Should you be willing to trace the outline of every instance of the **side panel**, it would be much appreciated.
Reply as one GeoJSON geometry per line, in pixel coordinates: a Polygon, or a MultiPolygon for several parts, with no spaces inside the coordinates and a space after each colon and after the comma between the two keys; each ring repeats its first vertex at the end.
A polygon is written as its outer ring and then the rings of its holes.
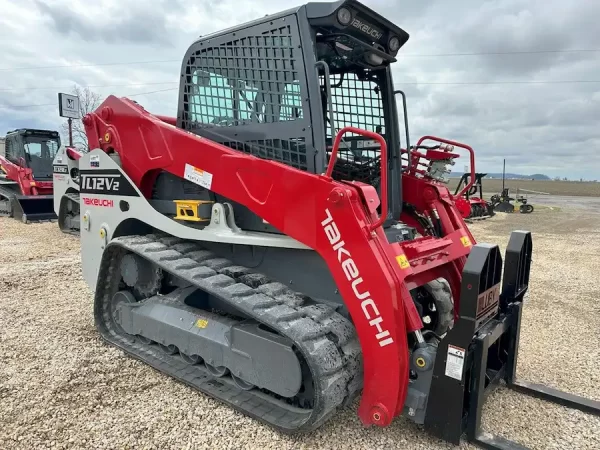
{"type": "Polygon", "coordinates": [[[83,273],[85,280],[91,288],[95,289],[101,257],[105,247],[119,230],[131,223],[138,223],[139,226],[132,225],[134,232],[142,232],[144,222],[157,229],[183,239],[197,240],[230,244],[309,249],[304,245],[286,236],[274,235],[263,233],[242,232],[236,233],[226,229],[202,230],[183,225],[165,216],[152,207],[133,182],[111,158],[100,150],[95,150],[79,159],[81,178],[80,204],[81,218],[81,237],[83,273]],[[93,166],[89,163],[93,159],[93,166]]]}
{"type": "Polygon", "coordinates": [[[22,195],[24,189],[19,176],[19,167],[15,164],[19,157],[11,150],[17,148],[14,135],[9,135],[4,141],[4,155],[0,155],[0,164],[2,167],[2,171],[5,178],[10,181],[16,182],[18,185],[18,189],[22,195]]]}
{"type": "Polygon", "coordinates": [[[71,176],[74,168],[78,172],[78,161],[73,160],[66,154],[66,148],[63,147],[59,149],[53,161],[53,183],[54,205],[54,211],[58,217],[62,199],[67,192],[74,192],[79,191],[79,185],[71,176]]]}

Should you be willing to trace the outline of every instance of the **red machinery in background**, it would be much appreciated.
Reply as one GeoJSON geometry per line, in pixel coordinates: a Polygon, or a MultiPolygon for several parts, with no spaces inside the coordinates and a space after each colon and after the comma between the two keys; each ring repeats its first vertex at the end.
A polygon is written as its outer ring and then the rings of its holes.
{"type": "Polygon", "coordinates": [[[426,176],[441,183],[447,184],[449,180],[446,174],[450,172],[447,167],[455,164],[454,159],[459,158],[459,154],[454,152],[454,146],[469,151],[470,163],[470,171],[462,175],[453,195],[449,194],[463,219],[479,218],[484,219],[494,215],[493,206],[483,198],[481,178],[487,174],[475,173],[475,157],[474,150],[469,145],[432,136],[423,136],[415,146],[403,151],[403,160],[406,173],[415,176],[426,176]],[[433,145],[427,146],[422,143],[429,140],[437,143],[433,145]],[[474,196],[479,190],[479,197],[474,196]]]}
{"type": "Polygon", "coordinates": [[[59,133],[55,131],[31,129],[19,129],[7,133],[0,146],[0,215],[20,219],[24,222],[31,222],[55,219],[56,215],[53,209],[53,160],[60,146],[60,140],[59,133]]]}
{"type": "Polygon", "coordinates": [[[492,202],[488,202],[483,198],[482,183],[482,178],[486,176],[486,173],[475,173],[475,177],[474,182],[471,173],[465,173],[462,176],[456,188],[454,196],[457,207],[461,212],[464,219],[486,219],[495,215],[494,206],[492,202]]]}

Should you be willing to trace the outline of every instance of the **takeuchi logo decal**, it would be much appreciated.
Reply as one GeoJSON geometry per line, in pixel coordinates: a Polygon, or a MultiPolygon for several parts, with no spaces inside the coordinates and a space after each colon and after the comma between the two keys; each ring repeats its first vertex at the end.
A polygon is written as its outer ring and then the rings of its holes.
{"type": "Polygon", "coordinates": [[[358,29],[364,33],[378,40],[383,36],[383,33],[376,29],[370,25],[360,20],[361,19],[354,18],[351,25],[358,29]]]}
{"type": "Polygon", "coordinates": [[[114,201],[112,200],[87,197],[82,197],[84,204],[90,206],[106,207],[110,208],[114,207],[114,201]]]}
{"type": "Polygon", "coordinates": [[[347,279],[351,284],[355,296],[360,302],[363,313],[371,327],[375,327],[377,333],[375,336],[380,346],[383,347],[394,342],[388,330],[383,328],[383,319],[380,314],[376,305],[372,298],[370,293],[363,284],[363,280],[349,250],[345,248],[345,243],[342,239],[340,231],[329,210],[325,208],[326,219],[321,222],[324,231],[334,251],[347,279]]]}

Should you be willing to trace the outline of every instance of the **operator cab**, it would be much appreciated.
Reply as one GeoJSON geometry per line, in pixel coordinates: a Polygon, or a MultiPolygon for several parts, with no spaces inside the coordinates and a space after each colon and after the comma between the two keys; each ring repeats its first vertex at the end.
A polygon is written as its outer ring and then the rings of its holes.
{"type": "MultiPolygon", "coordinates": [[[[207,36],[203,36],[191,45],[183,60],[177,126],[238,150],[314,173],[325,173],[336,132],[348,125],[381,134],[386,141],[389,153],[388,178],[389,216],[399,218],[401,208],[400,141],[392,75],[390,65],[409,37],[405,31],[357,1],[345,0],[329,3],[311,3],[207,36]]],[[[334,179],[365,182],[379,189],[380,169],[380,145],[369,138],[348,133],[344,136],[333,173],[334,179]]],[[[248,229],[274,231],[260,220],[242,227],[248,229]]]]}
{"type": "Polygon", "coordinates": [[[11,132],[7,134],[5,144],[6,158],[15,164],[22,167],[32,169],[34,179],[40,181],[51,181],[53,178],[53,168],[52,164],[60,145],[60,140],[59,133],[55,131],[27,129],[19,129],[11,132]]]}

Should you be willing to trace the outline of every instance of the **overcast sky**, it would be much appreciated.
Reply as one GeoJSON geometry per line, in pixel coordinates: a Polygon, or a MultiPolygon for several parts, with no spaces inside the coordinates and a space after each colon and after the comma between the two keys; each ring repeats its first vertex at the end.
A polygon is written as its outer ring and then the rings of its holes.
{"type": "MultiPolygon", "coordinates": [[[[507,158],[507,170],[526,174],[539,173],[600,180],[600,51],[577,52],[572,50],[600,50],[600,0],[507,0],[497,1],[467,0],[367,0],[363,2],[405,29],[411,37],[398,56],[394,71],[395,85],[407,91],[412,138],[432,134],[466,142],[476,149],[478,171],[501,172],[503,158],[507,158]],[[506,82],[579,81],[575,83],[510,83],[506,82]],[[497,54],[505,52],[547,52],[539,53],[497,54]]],[[[63,120],[58,117],[57,91],[68,92],[71,85],[91,86],[98,94],[119,96],[155,92],[132,97],[153,113],[176,115],[180,60],[195,37],[297,5],[302,1],[176,0],[0,0],[0,134],[18,127],[38,127],[58,129],[63,120]],[[135,65],[107,65],[140,61],[162,61],[135,65]],[[71,66],[40,69],[35,66],[71,66]]]]}

